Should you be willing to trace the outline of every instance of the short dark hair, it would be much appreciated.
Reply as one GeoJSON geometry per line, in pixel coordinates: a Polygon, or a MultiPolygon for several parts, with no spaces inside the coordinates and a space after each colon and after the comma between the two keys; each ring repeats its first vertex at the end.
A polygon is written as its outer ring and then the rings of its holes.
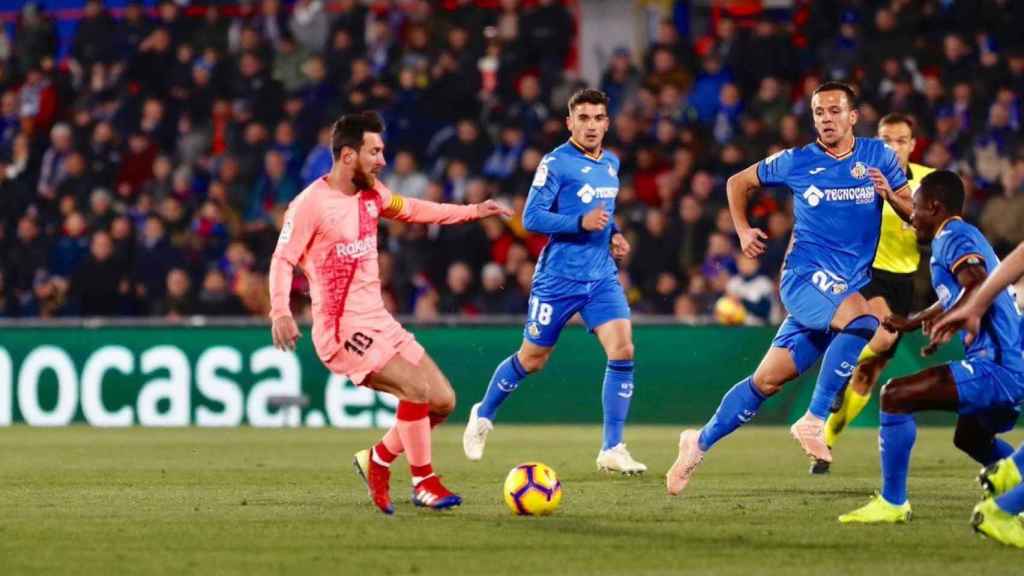
{"type": "Polygon", "coordinates": [[[603,105],[607,111],[609,100],[608,96],[602,91],[595,89],[585,88],[579,90],[572,95],[568,103],[568,109],[570,116],[575,107],[582,104],[586,104],[603,105]]]}
{"type": "Polygon", "coordinates": [[[916,127],[916,123],[912,116],[897,112],[893,112],[882,117],[879,122],[879,126],[901,124],[905,124],[910,128],[912,137],[913,137],[916,127]]]}
{"type": "Polygon", "coordinates": [[[962,213],[965,197],[965,192],[962,179],[954,172],[946,170],[937,170],[924,177],[921,182],[920,191],[926,198],[934,200],[943,205],[950,214],[957,215],[962,213]]]}
{"type": "Polygon", "coordinates": [[[826,81],[818,86],[812,93],[812,97],[822,92],[835,91],[841,91],[846,95],[850,108],[853,109],[857,107],[857,93],[853,87],[848,83],[837,81],[826,81]]]}
{"type": "Polygon", "coordinates": [[[384,124],[379,114],[373,111],[362,112],[346,114],[336,121],[332,128],[332,152],[334,160],[338,158],[342,149],[348,147],[358,151],[361,147],[365,133],[384,133],[384,124]]]}

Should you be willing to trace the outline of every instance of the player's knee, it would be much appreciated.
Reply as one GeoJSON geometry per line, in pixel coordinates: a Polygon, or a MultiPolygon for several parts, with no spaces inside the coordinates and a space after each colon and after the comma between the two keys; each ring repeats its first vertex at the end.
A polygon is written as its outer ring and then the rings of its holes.
{"type": "Polygon", "coordinates": [[[430,409],[432,413],[446,416],[452,413],[456,406],[456,396],[449,386],[440,392],[435,393],[434,397],[431,398],[430,409]]]}
{"type": "Polygon", "coordinates": [[[877,355],[884,357],[890,352],[895,345],[898,339],[898,334],[883,329],[877,331],[871,344],[871,348],[875,351],[877,355]]]}
{"type": "Polygon", "coordinates": [[[880,398],[881,411],[891,413],[904,413],[909,411],[910,401],[912,399],[913,391],[909,386],[903,385],[901,380],[897,379],[889,379],[881,389],[880,398]]]}
{"type": "Polygon", "coordinates": [[[610,360],[634,360],[634,345],[630,342],[626,342],[610,348],[607,352],[608,358],[610,360]]]}
{"type": "Polygon", "coordinates": [[[755,387],[759,392],[765,396],[771,396],[777,393],[791,379],[781,372],[770,370],[758,370],[754,375],[752,380],[755,387]]]}
{"type": "Polygon", "coordinates": [[[534,373],[543,369],[547,363],[550,357],[550,352],[526,352],[520,351],[518,358],[521,365],[527,373],[534,373]]]}
{"type": "Polygon", "coordinates": [[[971,429],[961,426],[957,426],[955,430],[953,442],[956,447],[965,453],[973,455],[977,450],[981,443],[976,430],[971,429]]]}
{"type": "Polygon", "coordinates": [[[403,400],[415,403],[427,403],[429,399],[430,387],[426,380],[422,378],[415,378],[409,380],[403,387],[401,392],[404,396],[403,400]]]}

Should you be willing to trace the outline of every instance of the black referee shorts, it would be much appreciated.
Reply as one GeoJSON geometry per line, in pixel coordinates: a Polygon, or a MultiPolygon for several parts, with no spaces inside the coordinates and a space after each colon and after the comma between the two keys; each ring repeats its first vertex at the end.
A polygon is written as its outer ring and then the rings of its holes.
{"type": "MultiPolygon", "coordinates": [[[[914,295],[914,273],[895,273],[883,270],[872,268],[872,277],[869,283],[860,290],[865,299],[870,300],[874,298],[883,297],[891,311],[895,314],[905,317],[910,314],[914,295]]],[[[901,333],[892,348],[882,355],[891,358],[902,337],[901,333]]]]}

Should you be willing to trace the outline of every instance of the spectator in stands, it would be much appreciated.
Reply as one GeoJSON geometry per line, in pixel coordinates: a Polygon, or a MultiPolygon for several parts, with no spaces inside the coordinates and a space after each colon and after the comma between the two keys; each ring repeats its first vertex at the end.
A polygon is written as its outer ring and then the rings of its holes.
{"type": "MultiPolygon", "coordinates": [[[[307,186],[317,179],[329,172],[333,162],[333,156],[331,150],[331,126],[322,126],[318,132],[317,143],[306,155],[299,173],[300,185],[307,186]]],[[[400,192],[388,183],[389,188],[406,196],[410,194],[400,192]]],[[[398,161],[396,156],[396,170],[398,161]]],[[[426,181],[424,176],[424,187],[426,181]]],[[[412,197],[421,197],[413,195],[412,197]]]]}
{"type": "Polygon", "coordinates": [[[770,319],[775,288],[774,284],[769,277],[760,272],[760,264],[756,260],[740,255],[737,259],[738,274],[730,278],[726,286],[726,294],[741,301],[746,311],[746,324],[759,325],[767,324],[770,319]]]}
{"type": "MultiPolygon", "coordinates": [[[[389,187],[404,196],[464,202],[497,194],[521,210],[544,151],[565,141],[564,104],[578,77],[564,71],[577,24],[558,0],[529,4],[504,0],[494,9],[473,1],[377,3],[371,9],[358,0],[268,0],[224,8],[159,1],[153,19],[133,0],[114,23],[97,0],[89,0],[65,45],[69,59],[59,63],[54,23],[33,3],[23,9],[7,54],[0,48],[0,252],[12,314],[61,314],[66,291],[59,278],[80,268],[83,234],[110,231],[115,259],[133,278],[123,313],[147,314],[164,296],[171,267],[199,273],[215,266],[249,313],[265,312],[265,271],[287,201],[331,166],[329,123],[342,112],[378,107],[388,121],[389,187]]],[[[802,27],[780,20],[797,12],[749,15],[740,26],[725,7],[703,37],[676,28],[675,19],[661,19],[635,62],[624,49],[612,52],[601,82],[612,98],[608,147],[620,157],[616,223],[636,244],[621,279],[636,308],[700,322],[720,293],[750,277],[747,262],[730,263],[734,233],[725,207],[724,180],[760,157],[810,142],[808,94],[833,73],[861,83],[859,134],[870,134],[878,117],[894,110],[911,111],[921,127],[917,156],[932,167],[957,169],[973,184],[968,209],[998,246],[1016,241],[1019,215],[1024,50],[1015,44],[1021,10],[1003,11],[998,19],[978,18],[969,40],[950,32],[947,10],[913,12],[903,4],[847,8],[809,2],[802,27]],[[937,43],[920,31],[938,31],[937,43]],[[934,55],[918,47],[939,44],[934,55]]],[[[498,308],[496,264],[503,270],[511,310],[523,310],[533,264],[545,243],[515,220],[443,229],[389,223],[382,235],[382,266],[389,265],[388,304],[405,313],[434,317],[443,298],[449,306],[448,270],[460,259],[481,288],[469,303],[487,312],[498,308]]],[[[765,190],[751,201],[751,218],[770,233],[761,273],[775,281],[790,236],[789,192],[765,190]]],[[[218,279],[210,274],[210,294],[219,294],[218,279]]]]}
{"type": "Polygon", "coordinates": [[[151,302],[155,302],[164,295],[166,276],[170,269],[183,265],[184,259],[180,251],[170,243],[166,233],[164,221],[159,217],[154,215],[146,218],[140,242],[135,255],[134,269],[135,293],[138,298],[151,302]]]}
{"type": "Polygon", "coordinates": [[[278,151],[273,149],[265,153],[264,160],[264,173],[258,180],[250,195],[246,217],[246,226],[248,230],[253,231],[264,229],[272,224],[269,217],[273,210],[285,207],[300,191],[298,184],[287,172],[284,156],[278,151]]]}
{"type": "Polygon", "coordinates": [[[511,314],[508,295],[506,291],[506,278],[504,272],[499,264],[495,262],[490,262],[484,266],[481,275],[481,290],[473,306],[480,314],[511,314]]]}
{"type": "Polygon", "coordinates": [[[87,232],[86,221],[80,212],[75,211],[65,217],[62,233],[51,249],[48,269],[52,274],[66,278],[72,274],[90,251],[90,240],[87,232]]]}
{"type": "Polygon", "coordinates": [[[215,268],[208,270],[203,280],[202,286],[197,296],[194,310],[196,314],[207,316],[239,316],[244,315],[246,311],[238,297],[229,291],[227,281],[223,273],[215,268]]]}
{"type": "Polygon", "coordinates": [[[385,185],[393,192],[406,197],[421,199],[425,197],[429,181],[425,174],[418,170],[415,158],[409,150],[400,150],[395,156],[392,170],[384,179],[385,185]]]}
{"type": "Polygon", "coordinates": [[[74,313],[83,316],[114,316],[123,312],[122,301],[129,291],[128,270],[121,267],[122,262],[114,258],[114,246],[109,234],[104,231],[97,231],[92,236],[89,255],[71,277],[70,288],[70,304],[74,313]]]}

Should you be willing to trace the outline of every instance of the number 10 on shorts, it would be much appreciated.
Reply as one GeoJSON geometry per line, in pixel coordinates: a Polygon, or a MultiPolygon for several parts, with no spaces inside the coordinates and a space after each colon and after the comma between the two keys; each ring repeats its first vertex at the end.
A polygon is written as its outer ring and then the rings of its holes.
{"type": "Polygon", "coordinates": [[[541,303],[537,297],[530,297],[530,308],[529,319],[537,322],[542,325],[546,325],[550,324],[553,311],[551,304],[541,303]]]}

